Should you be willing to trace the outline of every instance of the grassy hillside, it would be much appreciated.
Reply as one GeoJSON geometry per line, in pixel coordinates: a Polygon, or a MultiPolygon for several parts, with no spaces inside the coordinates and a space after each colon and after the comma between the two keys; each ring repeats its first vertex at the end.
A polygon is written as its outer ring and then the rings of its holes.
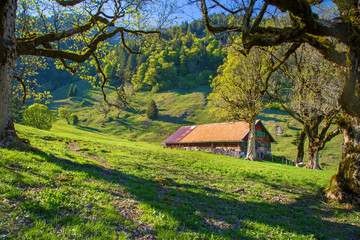
{"type": "MultiPolygon", "coordinates": [[[[213,115],[209,111],[211,107],[207,104],[207,96],[212,89],[208,87],[200,87],[191,91],[177,90],[167,91],[158,93],[146,92],[137,93],[136,100],[141,110],[139,114],[132,111],[123,111],[117,120],[117,112],[114,108],[106,120],[100,112],[96,111],[96,105],[102,98],[101,92],[97,89],[93,89],[86,81],[76,82],[79,90],[78,96],[71,99],[67,99],[67,95],[69,84],[51,93],[54,96],[50,106],[54,111],[60,106],[67,106],[73,112],[79,115],[81,121],[80,126],[84,129],[115,135],[119,138],[123,139],[158,143],[160,145],[163,140],[181,126],[212,123],[216,120],[213,115]],[[146,118],[145,113],[146,106],[153,98],[159,107],[159,119],[152,121],[146,118]]],[[[272,147],[274,156],[287,158],[289,160],[294,160],[296,156],[297,151],[295,146],[291,144],[297,131],[301,130],[301,125],[284,112],[273,110],[265,110],[259,117],[277,141],[272,147]],[[276,127],[280,128],[282,134],[276,135],[276,127]]],[[[327,144],[326,148],[320,153],[320,161],[324,169],[333,170],[337,170],[338,164],[341,157],[342,147],[342,136],[340,135],[327,144]]],[[[107,89],[110,99],[113,95],[113,90],[107,89]]],[[[305,156],[305,164],[307,161],[307,153],[305,156]]]]}
{"type": "Polygon", "coordinates": [[[360,235],[360,211],[349,206],[323,202],[317,190],[327,185],[334,171],[315,171],[265,162],[254,162],[206,153],[164,149],[155,144],[125,141],[112,136],[58,122],[50,132],[16,125],[21,137],[27,137],[38,151],[30,152],[0,149],[0,237],[11,239],[186,239],[358,239],[360,235]]]}

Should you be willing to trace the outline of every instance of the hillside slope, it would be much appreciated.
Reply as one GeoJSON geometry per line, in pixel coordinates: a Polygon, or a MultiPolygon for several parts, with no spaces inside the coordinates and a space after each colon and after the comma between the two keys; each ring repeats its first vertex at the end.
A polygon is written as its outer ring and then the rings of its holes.
{"type": "Polygon", "coordinates": [[[51,131],[44,131],[19,125],[15,126],[22,137],[28,138],[37,151],[29,152],[0,149],[0,236],[9,239],[170,239],[345,239],[358,239],[360,235],[360,211],[349,206],[323,202],[317,193],[318,189],[327,185],[334,171],[315,171],[265,162],[254,162],[206,153],[164,149],[154,144],[121,140],[114,136],[95,132],[58,122],[51,131]]]}
{"type": "MultiPolygon", "coordinates": [[[[78,115],[81,121],[80,126],[89,130],[115,135],[121,139],[152,142],[160,144],[163,140],[181,126],[211,123],[215,122],[216,120],[210,111],[211,107],[207,101],[207,95],[211,92],[211,87],[200,87],[187,91],[176,89],[169,91],[155,93],[151,92],[140,92],[136,94],[137,105],[142,110],[138,113],[129,110],[121,112],[117,119],[118,112],[113,108],[106,119],[100,112],[96,110],[96,105],[102,101],[102,96],[100,91],[91,87],[86,81],[75,82],[79,90],[78,96],[67,100],[67,93],[70,85],[66,85],[52,92],[53,98],[50,107],[56,112],[59,106],[67,106],[70,110],[78,115]],[[147,105],[151,99],[155,100],[159,108],[159,118],[153,121],[146,118],[145,111],[147,105]]],[[[259,117],[263,122],[275,139],[276,143],[272,145],[273,155],[279,158],[294,160],[296,156],[297,150],[296,146],[290,144],[297,132],[301,129],[301,125],[284,112],[277,110],[265,110],[259,117]],[[276,129],[281,130],[280,134],[276,129]]],[[[323,168],[330,170],[337,170],[339,162],[341,158],[343,137],[339,135],[327,144],[324,150],[320,152],[320,162],[323,168]]],[[[114,93],[113,89],[107,88],[109,98],[113,97],[114,93]]],[[[305,154],[305,162],[307,162],[307,154],[305,154]]]]}

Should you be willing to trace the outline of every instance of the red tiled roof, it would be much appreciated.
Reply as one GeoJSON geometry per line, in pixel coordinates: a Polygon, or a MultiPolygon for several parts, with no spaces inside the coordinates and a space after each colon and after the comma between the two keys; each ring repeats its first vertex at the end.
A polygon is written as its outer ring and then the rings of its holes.
{"type": "MultiPolygon", "coordinates": [[[[249,131],[249,124],[244,121],[238,121],[236,122],[220,123],[192,126],[181,127],[175,132],[162,142],[164,143],[182,143],[205,142],[240,142],[244,141],[249,131]]],[[[263,125],[260,120],[256,120],[256,125],[260,124],[263,125]]],[[[266,130],[270,136],[271,139],[274,143],[275,141],[269,132],[266,130]]]]}
{"type": "Polygon", "coordinates": [[[187,136],[196,126],[183,126],[185,127],[181,127],[166,139],[162,142],[165,143],[175,143],[180,142],[180,140],[187,136]]]}
{"type": "Polygon", "coordinates": [[[237,142],[242,141],[244,137],[245,137],[249,130],[249,124],[244,121],[239,122],[221,123],[202,125],[197,126],[191,133],[186,136],[187,137],[182,138],[180,142],[184,143],[195,142],[237,142]]]}

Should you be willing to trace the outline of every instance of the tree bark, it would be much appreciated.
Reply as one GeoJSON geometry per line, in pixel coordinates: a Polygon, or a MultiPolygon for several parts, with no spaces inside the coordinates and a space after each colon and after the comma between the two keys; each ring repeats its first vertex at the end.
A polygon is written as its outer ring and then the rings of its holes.
{"type": "Polygon", "coordinates": [[[337,201],[342,202],[346,202],[351,203],[355,205],[360,205],[360,118],[347,115],[341,125],[344,135],[344,141],[345,145],[341,161],[339,167],[338,173],[332,177],[330,181],[330,185],[325,189],[325,193],[328,198],[337,201]]]}
{"type": "Polygon", "coordinates": [[[247,154],[246,159],[249,160],[254,161],[258,160],[258,157],[256,152],[255,133],[255,127],[256,119],[249,121],[249,130],[248,141],[247,154]]]}
{"type": "Polygon", "coordinates": [[[306,135],[305,131],[303,131],[305,130],[301,131],[298,145],[297,149],[296,166],[300,166],[301,165],[302,167],[304,155],[304,147],[306,135]]]}
{"type": "Polygon", "coordinates": [[[306,168],[312,169],[321,170],[321,168],[319,164],[319,151],[317,147],[309,143],[308,156],[309,154],[309,161],[307,165],[306,164],[306,168]]]}
{"type": "Polygon", "coordinates": [[[0,7],[0,104],[0,146],[10,147],[17,138],[17,137],[12,119],[12,90],[16,56],[15,22],[16,14],[16,8],[17,4],[16,0],[5,0],[0,7]]]}

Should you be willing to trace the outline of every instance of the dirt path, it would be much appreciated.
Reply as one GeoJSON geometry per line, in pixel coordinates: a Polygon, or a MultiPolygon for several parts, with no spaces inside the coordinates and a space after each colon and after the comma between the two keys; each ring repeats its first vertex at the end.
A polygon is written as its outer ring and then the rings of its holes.
{"type": "Polygon", "coordinates": [[[88,154],[89,153],[82,152],[79,150],[79,146],[75,143],[74,142],[70,142],[67,146],[68,149],[76,153],[86,157],[90,158],[94,160],[100,164],[105,168],[109,169],[113,169],[115,168],[111,165],[107,163],[107,162],[96,156],[88,154]]]}

